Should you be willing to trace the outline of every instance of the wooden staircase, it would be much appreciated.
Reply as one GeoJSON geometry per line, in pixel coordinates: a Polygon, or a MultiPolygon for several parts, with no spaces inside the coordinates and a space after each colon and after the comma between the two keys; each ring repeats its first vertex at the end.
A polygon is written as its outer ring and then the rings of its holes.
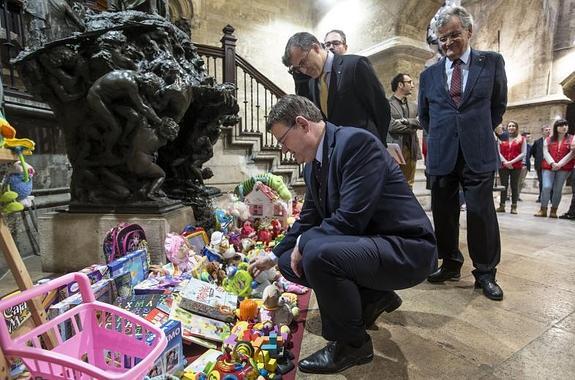
{"type": "Polygon", "coordinates": [[[226,140],[224,145],[236,148],[242,147],[247,151],[249,159],[255,166],[283,177],[285,183],[292,187],[297,192],[303,192],[305,186],[302,175],[303,166],[298,164],[290,154],[283,154],[273,135],[265,130],[267,113],[280,97],[285,95],[284,91],[242,57],[237,54],[235,49],[237,39],[233,34],[234,30],[233,26],[228,25],[223,28],[222,47],[217,47],[200,44],[195,44],[198,53],[204,60],[207,73],[212,76],[220,83],[230,83],[236,86],[236,96],[240,109],[240,122],[234,126],[222,128],[222,139],[226,140]]]}

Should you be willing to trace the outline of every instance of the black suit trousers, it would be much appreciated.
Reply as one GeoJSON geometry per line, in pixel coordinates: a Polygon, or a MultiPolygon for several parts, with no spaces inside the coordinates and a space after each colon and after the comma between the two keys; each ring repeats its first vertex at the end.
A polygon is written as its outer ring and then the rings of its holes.
{"type": "Polygon", "coordinates": [[[495,278],[496,267],[500,260],[501,250],[500,236],[497,217],[494,206],[493,195],[494,172],[475,173],[468,167],[460,149],[455,169],[447,175],[432,177],[432,210],[437,241],[439,258],[443,260],[443,265],[453,268],[457,268],[461,266],[464,260],[459,247],[459,226],[460,208],[458,195],[460,184],[463,189],[466,205],[468,250],[475,269],[473,273],[476,278],[495,278]]]}
{"type": "MultiPolygon", "coordinates": [[[[407,288],[422,282],[429,275],[429,270],[413,270],[409,265],[409,260],[404,260],[404,253],[398,253],[394,243],[397,239],[388,239],[378,236],[359,236],[335,235],[328,238],[310,240],[307,243],[301,263],[302,277],[297,277],[291,269],[291,248],[280,255],[278,264],[281,273],[288,280],[314,289],[319,306],[322,324],[322,335],[326,340],[352,342],[365,334],[362,310],[365,304],[371,303],[397,289],[407,288]]],[[[418,244],[428,244],[417,240],[403,239],[404,246],[411,251],[420,247],[419,251],[427,252],[426,248],[418,244]]]]}

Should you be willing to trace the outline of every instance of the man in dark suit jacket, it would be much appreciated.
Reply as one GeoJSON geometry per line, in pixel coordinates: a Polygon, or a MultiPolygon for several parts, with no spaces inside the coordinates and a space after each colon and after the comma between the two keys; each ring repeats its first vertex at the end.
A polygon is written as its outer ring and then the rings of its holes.
{"type": "Polygon", "coordinates": [[[366,129],[375,134],[385,144],[390,121],[390,113],[389,104],[382,86],[367,58],[355,55],[337,55],[328,50],[324,49],[315,36],[306,32],[301,32],[295,34],[288,40],[282,60],[292,74],[297,73],[303,74],[309,77],[307,89],[302,85],[301,76],[296,77],[296,93],[311,99],[322,112],[324,119],[337,125],[348,126],[353,126],[366,129]]]}
{"type": "Polygon", "coordinates": [[[537,175],[539,187],[539,192],[537,202],[540,202],[540,198],[542,189],[542,169],[541,165],[544,158],[543,155],[543,147],[544,141],[551,133],[551,128],[549,125],[545,125],[541,127],[542,137],[534,141],[528,156],[529,161],[531,157],[534,157],[534,165],[537,175]]]}
{"type": "Polygon", "coordinates": [[[471,50],[469,42],[472,32],[472,17],[463,7],[449,7],[439,14],[436,26],[441,48],[447,56],[421,74],[418,106],[421,125],[428,133],[427,173],[432,176],[432,209],[439,255],[443,260],[441,268],[429,277],[429,282],[440,282],[459,279],[463,256],[459,249],[459,207],[458,192],[460,184],[463,188],[467,211],[467,236],[469,253],[474,265],[475,287],[483,289],[483,293],[490,299],[499,300],[503,299],[503,291],[495,281],[496,267],[500,260],[500,234],[492,195],[494,178],[494,173],[499,166],[497,149],[493,130],[500,124],[506,108],[507,96],[507,87],[503,57],[497,53],[471,50]]]}
{"type": "Polygon", "coordinates": [[[315,291],[321,314],[323,337],[333,343],[299,362],[300,371],[313,373],[333,373],[372,360],[373,348],[365,327],[371,326],[382,312],[391,312],[400,306],[401,300],[394,291],[414,286],[424,280],[435,268],[437,258],[435,240],[430,221],[413,194],[409,189],[402,173],[379,139],[362,129],[336,126],[323,120],[319,109],[308,99],[295,95],[288,95],[281,98],[268,114],[267,127],[282,146],[282,151],[292,153],[299,163],[305,163],[304,174],[307,189],[304,203],[300,216],[271,255],[257,259],[249,268],[254,275],[274,265],[278,257],[280,271],[288,280],[310,287],[315,291]]]}

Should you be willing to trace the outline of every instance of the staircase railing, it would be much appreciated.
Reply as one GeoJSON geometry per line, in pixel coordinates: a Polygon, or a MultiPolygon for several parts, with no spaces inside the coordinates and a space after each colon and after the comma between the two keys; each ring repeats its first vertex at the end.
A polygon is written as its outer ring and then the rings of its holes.
{"type": "MultiPolygon", "coordinates": [[[[222,47],[217,47],[195,43],[199,55],[204,59],[206,71],[220,83],[233,83],[236,87],[236,95],[240,109],[240,122],[234,128],[234,137],[241,139],[242,136],[259,137],[261,151],[275,151],[280,153],[280,164],[285,165],[298,165],[290,153],[284,154],[273,135],[265,130],[266,121],[270,108],[286,93],[252,65],[244,58],[236,54],[236,43],[237,39],[233,34],[235,29],[228,25],[222,29],[224,34],[221,39],[222,47]]],[[[301,176],[301,166],[297,175],[301,176]]]]}

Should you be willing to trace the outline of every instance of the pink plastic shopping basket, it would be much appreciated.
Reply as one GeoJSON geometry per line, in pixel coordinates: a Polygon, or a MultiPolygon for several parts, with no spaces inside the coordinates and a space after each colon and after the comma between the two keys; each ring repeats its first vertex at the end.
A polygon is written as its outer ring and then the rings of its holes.
{"type": "Polygon", "coordinates": [[[17,338],[11,339],[6,323],[0,323],[0,344],[6,356],[21,359],[28,368],[34,379],[107,380],[140,380],[146,375],[167,344],[167,340],[163,331],[144,319],[117,307],[96,301],[87,276],[80,273],[71,273],[44,284],[25,291],[0,302],[0,312],[52,290],[75,281],[79,285],[83,303],[25,334],[17,338]],[[56,345],[51,351],[42,347],[40,336],[51,331],[57,340],[56,345]],[[64,341],[58,329],[68,325],[69,331],[64,341]]]}

